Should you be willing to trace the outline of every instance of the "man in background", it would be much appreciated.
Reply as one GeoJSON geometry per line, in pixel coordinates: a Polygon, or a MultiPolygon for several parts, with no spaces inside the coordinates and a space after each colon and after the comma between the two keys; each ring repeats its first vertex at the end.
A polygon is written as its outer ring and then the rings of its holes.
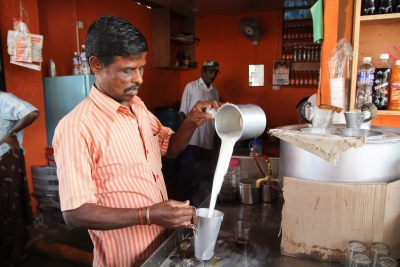
{"type": "MultiPolygon", "coordinates": [[[[179,200],[189,199],[193,206],[198,206],[211,193],[212,183],[216,164],[214,158],[214,143],[215,129],[214,120],[210,120],[205,123],[196,129],[187,147],[182,153],[182,160],[179,177],[177,191],[177,196],[179,200]]],[[[215,80],[219,72],[219,63],[213,60],[207,60],[201,68],[201,78],[187,84],[182,97],[180,111],[180,125],[184,121],[189,111],[196,105],[197,101],[208,101],[212,100],[219,101],[218,91],[212,84],[215,80]]]]}
{"type": "Polygon", "coordinates": [[[24,155],[25,150],[22,146],[23,136],[23,130],[34,122],[39,115],[39,111],[29,103],[22,100],[10,93],[0,92],[0,249],[0,266],[15,266],[24,261],[27,257],[25,250],[35,241],[39,239],[41,235],[31,227],[33,222],[31,202],[26,177],[24,155]]]}

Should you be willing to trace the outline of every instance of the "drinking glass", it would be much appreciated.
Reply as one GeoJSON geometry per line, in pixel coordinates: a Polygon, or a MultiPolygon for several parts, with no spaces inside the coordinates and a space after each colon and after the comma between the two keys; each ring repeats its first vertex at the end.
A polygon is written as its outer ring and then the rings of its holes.
{"type": "Polygon", "coordinates": [[[251,226],[251,223],[246,221],[237,221],[234,225],[234,231],[235,249],[238,251],[247,251],[249,246],[249,234],[251,226]]]}
{"type": "Polygon", "coordinates": [[[371,262],[371,258],[365,253],[354,252],[351,265],[351,267],[370,267],[371,262]]]}
{"type": "Polygon", "coordinates": [[[363,242],[355,240],[351,240],[350,242],[349,240],[347,255],[346,253],[346,258],[345,267],[349,267],[353,266],[351,265],[353,257],[353,254],[357,252],[361,253],[365,253],[366,251],[366,246],[363,242]]]}
{"type": "Polygon", "coordinates": [[[398,262],[397,259],[391,256],[387,255],[378,255],[377,264],[376,266],[379,267],[394,267],[398,266],[398,262]]]}
{"type": "Polygon", "coordinates": [[[388,255],[390,250],[388,245],[385,244],[380,242],[373,242],[371,248],[371,252],[372,262],[371,267],[375,267],[377,264],[377,259],[379,255],[388,255]]]}

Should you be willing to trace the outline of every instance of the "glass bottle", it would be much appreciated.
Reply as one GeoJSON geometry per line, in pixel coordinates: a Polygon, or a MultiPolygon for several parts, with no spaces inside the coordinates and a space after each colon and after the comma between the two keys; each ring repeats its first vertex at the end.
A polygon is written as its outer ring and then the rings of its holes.
{"type": "Polygon", "coordinates": [[[189,67],[191,60],[189,55],[187,53],[184,58],[183,63],[184,67],[187,67],[185,68],[189,67]]]}
{"type": "Polygon", "coordinates": [[[309,75],[308,71],[305,71],[304,74],[304,78],[303,85],[307,86],[308,84],[309,86],[308,80],[309,82],[309,75]]]}
{"type": "Polygon", "coordinates": [[[296,86],[300,84],[300,82],[299,71],[295,71],[294,74],[295,72],[294,76],[295,74],[295,81],[294,85],[296,85],[296,86]]]}
{"type": "Polygon", "coordinates": [[[284,44],[284,46],[282,48],[282,59],[285,60],[286,58],[286,44],[284,44]]]}
{"type": "Polygon", "coordinates": [[[299,84],[300,86],[304,85],[304,75],[303,71],[300,71],[299,78],[299,84]]]}
{"type": "Polygon", "coordinates": [[[289,85],[294,85],[295,83],[294,71],[290,71],[289,76],[289,85]]]}
{"type": "Polygon", "coordinates": [[[299,36],[300,39],[304,39],[304,25],[302,25],[299,30],[300,31],[299,36]]]}
{"type": "Polygon", "coordinates": [[[292,46],[290,43],[288,47],[288,52],[287,57],[288,55],[287,60],[288,60],[292,61],[293,59],[293,53],[292,46]]]}
{"type": "Polygon", "coordinates": [[[303,59],[303,50],[302,46],[299,46],[298,49],[298,54],[297,52],[298,56],[298,61],[302,61],[303,59]]]}
{"type": "Polygon", "coordinates": [[[293,57],[293,61],[298,61],[298,49],[297,44],[294,44],[293,57]]]}

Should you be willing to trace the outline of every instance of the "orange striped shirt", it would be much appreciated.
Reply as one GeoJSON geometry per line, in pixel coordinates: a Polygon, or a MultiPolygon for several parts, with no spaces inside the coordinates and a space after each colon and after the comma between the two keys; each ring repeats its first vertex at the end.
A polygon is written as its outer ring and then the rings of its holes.
{"type": "MultiPolygon", "coordinates": [[[[169,128],[162,126],[158,119],[149,111],[139,97],[135,97],[130,103],[134,116],[127,107],[121,105],[92,86],[89,96],[59,122],[54,134],[53,143],[54,151],[57,167],[61,205],[62,211],[75,209],[86,203],[93,203],[103,206],[121,208],[135,208],[148,206],[164,201],[168,199],[166,188],[161,169],[161,156],[165,154],[173,131],[169,128]]],[[[165,239],[165,229],[156,225],[149,226],[143,225],[108,231],[88,230],[94,244],[94,259],[93,266],[140,266],[162,243],[165,239]]]]}

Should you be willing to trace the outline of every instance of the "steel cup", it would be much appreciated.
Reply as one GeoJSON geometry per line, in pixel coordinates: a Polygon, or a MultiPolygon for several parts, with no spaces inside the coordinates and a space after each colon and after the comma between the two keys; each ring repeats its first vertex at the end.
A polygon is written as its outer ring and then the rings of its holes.
{"type": "Polygon", "coordinates": [[[347,128],[355,128],[359,129],[364,119],[362,112],[344,112],[347,128]]]}
{"type": "Polygon", "coordinates": [[[208,217],[208,208],[198,208],[197,211],[197,215],[194,219],[194,224],[196,225],[196,229],[194,235],[194,242],[195,258],[202,260],[210,260],[214,254],[214,250],[218,235],[219,231],[223,218],[223,213],[217,210],[214,210],[213,217],[208,217]]]}

